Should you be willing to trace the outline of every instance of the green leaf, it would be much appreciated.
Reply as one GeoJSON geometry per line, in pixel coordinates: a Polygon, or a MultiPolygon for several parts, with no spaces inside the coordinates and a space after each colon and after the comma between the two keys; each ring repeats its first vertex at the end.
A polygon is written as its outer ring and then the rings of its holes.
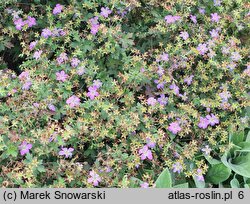
{"type": "Polygon", "coordinates": [[[167,167],[159,176],[156,181],[156,188],[171,188],[172,186],[171,174],[170,173],[167,167]]]}
{"type": "Polygon", "coordinates": [[[219,160],[215,159],[210,156],[205,155],[206,160],[212,165],[218,164],[221,163],[219,160]]]}
{"type": "Polygon", "coordinates": [[[230,135],[230,140],[233,144],[237,145],[242,142],[244,141],[244,131],[239,131],[241,132],[237,131],[239,132],[235,132],[230,135]]]}
{"type": "Polygon", "coordinates": [[[239,181],[235,178],[230,181],[231,188],[240,188],[240,186],[239,181]]]}
{"type": "Polygon", "coordinates": [[[189,188],[189,187],[188,183],[182,183],[184,184],[179,184],[172,187],[174,188],[189,188]]]}
{"type": "Polygon", "coordinates": [[[14,157],[17,157],[18,153],[18,148],[15,146],[9,146],[6,153],[8,154],[6,155],[10,155],[14,157]]]}
{"type": "Polygon", "coordinates": [[[236,150],[234,151],[243,152],[250,152],[250,142],[242,142],[237,145],[242,148],[240,150],[236,150]]]}
{"type": "Polygon", "coordinates": [[[43,165],[39,165],[37,168],[38,171],[42,173],[42,172],[46,172],[46,171],[43,165]]]}
{"type": "Polygon", "coordinates": [[[236,173],[240,175],[245,177],[250,178],[250,153],[247,154],[247,155],[236,157],[235,159],[229,158],[228,160],[228,152],[226,152],[221,159],[224,165],[231,169],[236,173]]]}
{"type": "Polygon", "coordinates": [[[250,131],[249,131],[246,138],[246,142],[250,142],[250,131]]]}
{"type": "Polygon", "coordinates": [[[219,184],[219,183],[224,181],[228,179],[231,173],[231,169],[226,166],[222,163],[218,164],[216,164],[211,167],[208,171],[206,176],[206,180],[214,184],[219,184]]]}

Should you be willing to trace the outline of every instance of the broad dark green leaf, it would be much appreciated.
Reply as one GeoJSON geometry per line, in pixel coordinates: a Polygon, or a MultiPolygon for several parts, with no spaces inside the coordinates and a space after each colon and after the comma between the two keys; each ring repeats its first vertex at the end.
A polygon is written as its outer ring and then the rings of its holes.
{"type": "Polygon", "coordinates": [[[228,179],[231,173],[231,169],[226,166],[222,163],[218,164],[216,164],[211,167],[208,171],[206,176],[206,180],[209,182],[213,183],[214,184],[218,184],[228,179]]]}

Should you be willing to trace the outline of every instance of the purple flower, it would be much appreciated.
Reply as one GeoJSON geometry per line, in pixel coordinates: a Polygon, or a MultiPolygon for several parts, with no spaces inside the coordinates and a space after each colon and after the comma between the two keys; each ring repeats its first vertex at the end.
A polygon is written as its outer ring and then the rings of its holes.
{"type": "Polygon", "coordinates": [[[205,9],[203,8],[199,8],[199,13],[201,14],[205,14],[205,9]]]}
{"type": "Polygon", "coordinates": [[[231,58],[233,61],[237,61],[241,60],[242,57],[241,56],[238,52],[232,52],[231,54],[231,58]]]}
{"type": "Polygon", "coordinates": [[[187,85],[191,85],[193,77],[194,77],[194,75],[190,75],[190,76],[185,78],[184,81],[187,85]]]}
{"type": "Polygon", "coordinates": [[[99,96],[99,93],[97,92],[97,88],[93,86],[90,86],[88,89],[87,95],[92,101],[95,97],[99,96]]]}
{"type": "Polygon", "coordinates": [[[169,61],[169,55],[166,53],[164,53],[160,56],[162,61],[169,61]]]}
{"type": "Polygon", "coordinates": [[[200,117],[200,120],[198,126],[199,128],[206,129],[208,127],[209,123],[208,119],[204,117],[200,117]]]}
{"type": "Polygon", "coordinates": [[[197,22],[196,16],[192,15],[190,15],[190,18],[195,25],[197,22]]]}
{"type": "Polygon", "coordinates": [[[206,116],[206,117],[209,122],[210,125],[213,126],[216,124],[219,124],[219,118],[217,117],[213,114],[209,115],[206,116]]]}
{"type": "Polygon", "coordinates": [[[25,22],[21,19],[23,18],[19,18],[15,20],[14,23],[15,25],[17,30],[21,30],[22,28],[25,24],[25,22]]]}
{"type": "Polygon", "coordinates": [[[214,4],[214,6],[221,6],[221,0],[213,0],[214,4]]]}
{"type": "Polygon", "coordinates": [[[200,150],[206,154],[204,155],[209,155],[212,149],[208,146],[210,145],[206,145],[205,147],[200,150]]]}
{"type": "Polygon", "coordinates": [[[23,90],[29,90],[32,84],[32,82],[30,81],[28,81],[24,83],[22,87],[23,90]]]}
{"type": "Polygon", "coordinates": [[[101,14],[100,12],[101,16],[102,16],[106,18],[109,17],[107,16],[113,12],[107,7],[104,8],[103,6],[101,9],[101,14]]]}
{"type": "Polygon", "coordinates": [[[159,76],[162,76],[163,75],[165,71],[164,70],[161,66],[158,66],[158,68],[157,72],[159,76]]]}
{"type": "Polygon", "coordinates": [[[77,69],[77,74],[80,76],[84,74],[85,72],[86,71],[84,66],[82,66],[77,69]]]}
{"type": "Polygon", "coordinates": [[[61,151],[59,151],[59,155],[62,156],[63,156],[64,154],[65,158],[69,158],[72,157],[72,152],[75,150],[72,148],[63,148],[62,146],[61,151]]]}
{"type": "Polygon", "coordinates": [[[70,107],[71,108],[73,108],[80,105],[80,100],[77,96],[73,95],[67,99],[66,102],[70,107]]]}
{"type": "Polygon", "coordinates": [[[177,121],[170,123],[170,124],[168,128],[168,130],[174,134],[177,134],[180,130],[181,132],[181,128],[178,121],[177,121]]]}
{"type": "Polygon", "coordinates": [[[180,34],[180,38],[181,36],[183,40],[187,40],[189,37],[189,36],[188,32],[184,31],[181,31],[180,34]]]}
{"type": "Polygon", "coordinates": [[[39,41],[34,41],[30,43],[29,48],[31,50],[33,50],[36,45],[38,42],[39,41]]]}
{"type": "Polygon", "coordinates": [[[231,96],[230,92],[226,91],[224,91],[219,94],[219,95],[221,98],[223,102],[227,102],[228,100],[231,96]]]}
{"type": "Polygon", "coordinates": [[[48,106],[49,110],[55,112],[56,111],[56,107],[52,104],[49,104],[48,106]]]}
{"type": "Polygon", "coordinates": [[[43,52],[42,50],[39,50],[35,52],[33,56],[36,60],[38,60],[43,52]]]}
{"type": "Polygon", "coordinates": [[[60,54],[58,58],[57,56],[57,59],[56,59],[59,65],[68,60],[67,54],[64,52],[60,54]]]}
{"type": "Polygon", "coordinates": [[[205,43],[200,43],[197,48],[197,49],[201,55],[203,55],[208,51],[207,44],[205,43]]]}
{"type": "Polygon", "coordinates": [[[173,90],[176,95],[179,95],[179,88],[176,84],[172,84],[168,87],[172,90],[173,90]]]}
{"type": "Polygon", "coordinates": [[[92,170],[92,172],[91,170],[89,174],[90,176],[87,181],[89,182],[87,183],[91,183],[95,186],[98,186],[99,182],[101,182],[101,177],[96,173],[94,173],[96,172],[92,170]]]}
{"type": "Polygon", "coordinates": [[[182,17],[178,16],[167,15],[166,17],[165,15],[165,20],[167,24],[171,24],[176,22],[176,21],[180,20],[180,18],[182,17]]]}
{"type": "Polygon", "coordinates": [[[141,188],[148,188],[149,186],[150,185],[146,182],[144,182],[140,184],[141,188]]]}
{"type": "Polygon", "coordinates": [[[211,21],[214,22],[219,22],[219,21],[221,17],[216,13],[212,13],[211,16],[211,21]]]}
{"type": "Polygon", "coordinates": [[[39,103],[35,102],[34,104],[33,102],[33,106],[37,108],[39,108],[40,104],[39,106],[39,103]]]}
{"type": "Polygon", "coordinates": [[[56,4],[56,5],[53,10],[53,14],[56,15],[60,13],[61,13],[61,12],[63,8],[63,6],[59,4],[56,4]]]}
{"type": "Polygon", "coordinates": [[[179,163],[181,162],[177,162],[172,165],[173,172],[178,172],[180,175],[180,171],[181,172],[183,168],[181,164],[179,163]]]}
{"type": "Polygon", "coordinates": [[[154,148],[156,145],[157,144],[150,139],[151,138],[146,138],[147,146],[150,148],[154,148]]]}
{"type": "Polygon", "coordinates": [[[196,176],[198,181],[204,181],[204,178],[202,174],[202,170],[201,169],[197,169],[197,173],[196,176]]]}
{"type": "Polygon", "coordinates": [[[147,104],[152,106],[156,105],[157,101],[154,97],[149,97],[147,101],[147,104]]]}
{"type": "Polygon", "coordinates": [[[47,38],[51,36],[53,35],[51,34],[53,34],[51,30],[47,28],[46,28],[42,30],[41,36],[45,38],[47,38]]]}
{"type": "Polygon", "coordinates": [[[144,146],[144,147],[139,150],[139,155],[140,153],[141,160],[145,160],[147,157],[150,161],[151,160],[153,159],[151,150],[149,149],[147,145],[144,146]]]}
{"type": "Polygon", "coordinates": [[[97,89],[98,89],[102,86],[102,82],[98,79],[93,81],[94,82],[92,86],[96,88],[97,89]]]}
{"type": "Polygon", "coordinates": [[[24,71],[17,77],[21,80],[25,80],[29,79],[29,72],[28,71],[24,71]]]}
{"type": "Polygon", "coordinates": [[[168,102],[168,97],[164,97],[166,96],[163,94],[161,94],[159,98],[156,100],[162,105],[166,105],[168,102]]]}
{"type": "Polygon", "coordinates": [[[28,151],[32,148],[32,144],[30,144],[25,141],[23,141],[21,145],[19,147],[20,153],[22,156],[28,153],[30,152],[28,151]]]}
{"type": "Polygon", "coordinates": [[[92,35],[96,35],[96,33],[97,33],[100,26],[98,21],[98,17],[96,17],[98,16],[94,17],[89,20],[91,25],[91,33],[92,35]]]}
{"type": "Polygon", "coordinates": [[[214,29],[211,31],[209,31],[210,34],[212,38],[218,38],[219,36],[218,31],[214,29]]]}
{"type": "Polygon", "coordinates": [[[56,79],[59,81],[65,82],[67,80],[68,76],[64,71],[59,71],[61,72],[57,72],[56,75],[56,79]]]}
{"type": "Polygon", "coordinates": [[[98,24],[93,24],[91,27],[91,34],[96,35],[97,31],[98,32],[100,25],[98,24]]]}
{"type": "Polygon", "coordinates": [[[34,17],[28,16],[26,22],[25,20],[25,24],[28,24],[28,27],[32,27],[32,26],[36,25],[36,19],[34,17]]]}
{"type": "Polygon", "coordinates": [[[80,62],[81,61],[77,58],[72,58],[71,61],[71,66],[73,67],[77,67],[80,62]]]}

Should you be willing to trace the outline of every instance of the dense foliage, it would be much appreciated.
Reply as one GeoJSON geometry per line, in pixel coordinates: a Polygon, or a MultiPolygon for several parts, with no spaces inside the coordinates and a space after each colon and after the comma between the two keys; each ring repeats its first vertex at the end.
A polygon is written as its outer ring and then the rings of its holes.
{"type": "Polygon", "coordinates": [[[163,187],[250,187],[249,77],[250,73],[250,3],[246,0],[126,0],[88,0],[84,1],[68,0],[55,1],[37,0],[9,0],[0,2],[0,185],[6,187],[163,187]]]}

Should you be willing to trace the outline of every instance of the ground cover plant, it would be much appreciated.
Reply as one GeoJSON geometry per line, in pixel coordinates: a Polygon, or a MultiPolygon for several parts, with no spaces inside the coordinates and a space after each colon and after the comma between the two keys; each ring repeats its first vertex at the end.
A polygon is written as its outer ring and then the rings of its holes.
{"type": "Polygon", "coordinates": [[[249,119],[250,33],[250,3],[246,0],[126,0],[88,0],[84,1],[68,0],[55,1],[39,0],[9,0],[0,2],[0,186],[5,187],[108,187],[131,188],[166,187],[201,188],[205,187],[250,188],[250,136],[249,119]]]}

